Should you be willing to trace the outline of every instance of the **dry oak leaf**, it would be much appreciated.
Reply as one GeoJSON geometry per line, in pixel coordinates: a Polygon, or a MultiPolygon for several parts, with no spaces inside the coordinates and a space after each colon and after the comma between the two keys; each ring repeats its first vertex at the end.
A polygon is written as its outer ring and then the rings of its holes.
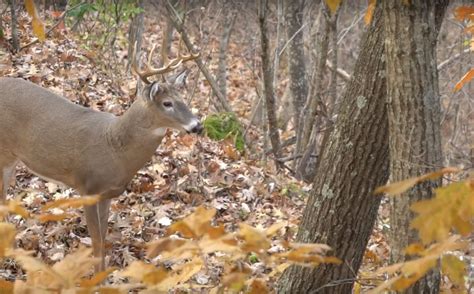
{"type": "Polygon", "coordinates": [[[406,191],[415,185],[423,181],[436,179],[440,177],[445,174],[452,173],[456,173],[460,171],[459,169],[455,168],[448,167],[440,170],[417,177],[415,177],[405,180],[387,185],[379,187],[375,189],[374,194],[378,194],[385,193],[389,195],[389,196],[393,196],[398,195],[406,191]]]}

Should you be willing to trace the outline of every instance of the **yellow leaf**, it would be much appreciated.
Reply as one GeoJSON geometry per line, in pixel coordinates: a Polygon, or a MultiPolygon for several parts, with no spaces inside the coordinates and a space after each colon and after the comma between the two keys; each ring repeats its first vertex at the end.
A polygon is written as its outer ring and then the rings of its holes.
{"type": "Polygon", "coordinates": [[[361,292],[361,284],[357,282],[354,283],[353,294],[360,294],[361,292]]]}
{"type": "Polygon", "coordinates": [[[423,245],[419,243],[413,243],[409,245],[404,250],[406,255],[421,255],[419,254],[425,250],[425,249],[423,245]]]}
{"type": "Polygon", "coordinates": [[[235,258],[238,255],[243,255],[243,253],[240,249],[238,242],[233,235],[227,235],[223,237],[218,239],[203,238],[199,243],[199,246],[203,253],[212,253],[217,251],[234,253],[233,254],[235,258]]]}
{"type": "Polygon", "coordinates": [[[168,237],[157,241],[152,242],[147,245],[148,248],[147,253],[147,257],[149,258],[153,258],[159,255],[164,251],[173,251],[188,242],[187,240],[183,239],[173,239],[168,237]]]}
{"type": "Polygon", "coordinates": [[[101,200],[100,195],[95,195],[97,196],[89,196],[78,198],[60,199],[53,202],[47,204],[42,207],[42,211],[45,211],[52,208],[78,208],[84,206],[94,205],[95,204],[101,200]]]}
{"type": "Polygon", "coordinates": [[[99,272],[89,279],[84,279],[80,282],[80,286],[86,288],[94,287],[95,286],[99,284],[104,280],[106,279],[108,275],[117,269],[116,267],[111,267],[104,271],[99,272]]]}
{"type": "Polygon", "coordinates": [[[284,258],[290,262],[295,263],[302,265],[308,265],[313,266],[318,265],[322,263],[330,263],[339,264],[342,262],[338,258],[330,256],[328,257],[322,255],[331,248],[324,244],[311,244],[293,243],[289,245],[293,249],[285,253],[274,254],[275,257],[280,258],[284,258]]]}
{"type": "Polygon", "coordinates": [[[240,227],[239,236],[245,241],[241,246],[242,249],[247,252],[254,252],[258,254],[265,250],[269,248],[270,244],[270,240],[266,236],[265,232],[261,231],[246,224],[242,223],[238,226],[240,227]]]}
{"type": "Polygon", "coordinates": [[[464,85],[474,78],[474,68],[470,70],[459,80],[461,81],[457,82],[454,88],[454,92],[456,92],[460,90],[464,85]]]}
{"type": "Polygon", "coordinates": [[[57,263],[52,266],[52,268],[55,272],[60,274],[63,279],[66,283],[65,285],[69,288],[74,286],[82,277],[89,273],[93,266],[99,262],[99,258],[92,257],[92,249],[90,248],[81,247],[73,253],[67,255],[64,259],[57,263]]]}
{"type": "Polygon", "coordinates": [[[10,200],[8,203],[8,207],[9,211],[19,215],[26,219],[27,218],[29,217],[29,214],[21,204],[22,203],[18,200],[10,200]]]}
{"type": "Polygon", "coordinates": [[[369,25],[371,23],[376,4],[376,0],[369,0],[368,8],[367,9],[364,19],[366,25],[369,25]]]}
{"type": "Polygon", "coordinates": [[[466,263],[462,261],[457,257],[453,255],[444,255],[441,260],[441,264],[442,272],[448,276],[451,282],[464,289],[464,277],[467,273],[466,272],[466,263]]]}
{"type": "Polygon", "coordinates": [[[228,274],[224,275],[222,282],[222,283],[234,292],[238,293],[238,292],[242,290],[245,285],[245,282],[250,274],[249,273],[239,272],[235,272],[228,274]]]}
{"type": "Polygon", "coordinates": [[[268,273],[268,277],[271,278],[281,273],[288,268],[291,264],[289,263],[282,263],[275,267],[269,275],[268,273]]]}
{"type": "Polygon", "coordinates": [[[459,172],[460,170],[456,168],[452,168],[448,167],[449,168],[444,168],[440,170],[417,177],[412,178],[384,186],[379,187],[375,189],[374,194],[386,193],[391,196],[400,194],[404,192],[418,183],[427,180],[432,180],[440,177],[445,174],[459,172]]]}
{"type": "Polygon", "coordinates": [[[275,235],[278,231],[287,226],[287,223],[285,222],[278,222],[276,223],[275,223],[265,230],[266,234],[267,237],[271,237],[275,235]]]}
{"type": "Polygon", "coordinates": [[[194,212],[186,217],[182,220],[170,226],[168,230],[168,234],[170,234],[179,231],[184,237],[189,238],[193,238],[202,237],[208,231],[211,226],[211,222],[216,213],[216,209],[207,209],[201,206],[197,208],[194,212]]]}
{"type": "Polygon", "coordinates": [[[156,268],[156,269],[143,275],[142,279],[143,283],[147,284],[148,285],[156,285],[160,283],[167,278],[168,274],[168,272],[164,269],[160,267],[161,268],[156,268]]]}
{"type": "Polygon", "coordinates": [[[27,271],[28,279],[28,286],[45,287],[52,289],[62,288],[67,287],[67,281],[63,279],[61,275],[50,267],[39,260],[29,255],[29,253],[22,250],[16,250],[10,255],[27,271]]]}
{"type": "Polygon", "coordinates": [[[143,282],[148,285],[153,285],[161,281],[166,277],[168,273],[162,269],[163,268],[158,269],[154,266],[150,264],[147,264],[141,261],[133,261],[124,271],[119,274],[122,276],[127,277],[143,282]]]}
{"type": "Polygon", "coordinates": [[[406,289],[415,283],[421,276],[415,275],[416,276],[408,277],[398,277],[398,279],[394,282],[390,288],[392,290],[398,291],[402,291],[406,289]]]}
{"type": "Polygon", "coordinates": [[[434,198],[417,202],[412,204],[410,209],[418,215],[411,222],[410,227],[418,230],[420,237],[424,245],[436,240],[440,241],[446,239],[449,235],[451,229],[455,229],[460,233],[464,235],[469,234],[472,228],[470,221],[474,215],[474,190],[467,181],[450,184],[450,185],[436,189],[434,198]]]}
{"type": "Polygon", "coordinates": [[[392,285],[400,279],[398,278],[400,277],[396,276],[382,283],[375,288],[367,292],[367,294],[380,294],[385,293],[386,290],[391,288],[392,285]]]}
{"type": "Polygon", "coordinates": [[[41,42],[45,40],[45,31],[44,24],[40,18],[36,9],[35,5],[34,0],[25,0],[25,7],[28,13],[32,18],[32,28],[34,33],[38,38],[41,42]]]}
{"type": "Polygon", "coordinates": [[[167,234],[172,234],[178,232],[184,237],[187,238],[194,238],[198,237],[197,235],[191,227],[183,220],[182,220],[172,224],[168,229],[167,232],[167,234]]]}
{"type": "Polygon", "coordinates": [[[330,10],[333,15],[336,12],[342,1],[343,0],[325,0],[326,4],[330,10]]]}
{"type": "Polygon", "coordinates": [[[12,224],[1,222],[0,225],[0,258],[1,258],[5,257],[8,252],[12,247],[14,242],[16,233],[15,228],[16,227],[12,224]]]}
{"type": "Polygon", "coordinates": [[[195,258],[185,263],[178,266],[174,266],[172,275],[167,273],[167,276],[158,283],[157,283],[149,290],[157,290],[167,292],[172,288],[187,281],[194,275],[201,270],[203,265],[203,261],[199,258],[195,258]]]}
{"type": "Polygon", "coordinates": [[[53,214],[45,213],[47,214],[42,214],[37,216],[36,218],[42,223],[48,222],[51,221],[60,221],[64,219],[73,217],[76,215],[67,213],[57,214],[53,214]]]}

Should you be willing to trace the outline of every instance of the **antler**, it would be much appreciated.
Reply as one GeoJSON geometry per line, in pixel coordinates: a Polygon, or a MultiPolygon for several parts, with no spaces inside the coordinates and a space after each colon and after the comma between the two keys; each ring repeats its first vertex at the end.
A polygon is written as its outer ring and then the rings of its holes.
{"type": "Polygon", "coordinates": [[[163,66],[158,68],[154,68],[151,66],[152,56],[157,45],[153,45],[153,46],[148,56],[148,60],[144,70],[140,70],[137,64],[137,59],[134,57],[136,56],[137,44],[135,43],[132,59],[132,68],[138,75],[143,82],[150,84],[148,77],[159,74],[164,74],[168,72],[172,71],[180,66],[184,62],[192,60],[198,58],[200,55],[200,53],[191,53],[186,55],[181,53],[181,38],[180,38],[178,50],[178,56],[175,58],[170,60],[165,54],[162,57],[163,66]]]}

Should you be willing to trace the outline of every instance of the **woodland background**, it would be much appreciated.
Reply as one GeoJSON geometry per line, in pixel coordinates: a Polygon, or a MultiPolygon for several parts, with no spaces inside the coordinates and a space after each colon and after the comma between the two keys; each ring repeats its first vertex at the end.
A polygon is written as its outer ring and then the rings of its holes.
{"type": "MultiPolygon", "coordinates": [[[[172,36],[171,55],[175,54],[179,36],[172,22],[185,16],[183,35],[201,55],[200,65],[191,64],[185,99],[203,120],[207,131],[207,136],[181,135],[170,131],[152,159],[136,176],[125,193],[113,202],[109,224],[108,265],[123,269],[140,259],[163,265],[162,261],[146,257],[145,244],[165,235],[171,224],[203,205],[216,210],[215,224],[223,224],[228,232],[234,232],[242,222],[261,229],[283,222],[279,237],[271,240],[270,252],[281,252],[279,240],[294,240],[306,204],[311,191],[327,133],[331,131],[338,117],[345,91],[355,71],[363,37],[371,23],[367,1],[344,1],[334,10],[323,1],[271,1],[262,7],[262,1],[230,1],[220,0],[198,1],[36,1],[38,20],[44,23],[47,32],[41,42],[23,1],[0,1],[0,76],[21,77],[56,92],[81,105],[121,115],[136,98],[137,80],[129,65],[134,43],[138,44],[138,58],[143,63],[146,54],[155,44],[159,47],[165,34],[172,36]],[[16,2],[16,15],[10,13],[11,2],[16,2]],[[175,10],[167,8],[173,2],[175,10]]],[[[469,3],[453,0],[448,7],[440,30],[436,49],[441,111],[442,166],[456,166],[462,173],[443,178],[446,183],[463,179],[474,164],[473,134],[473,83],[466,82],[459,90],[453,91],[461,78],[472,69],[471,36],[465,31],[469,23],[456,17],[455,9],[469,3]]],[[[48,264],[59,262],[81,245],[91,245],[80,209],[71,209],[68,218],[57,221],[41,221],[11,215],[7,220],[16,226],[16,246],[35,252],[34,256],[48,264]]],[[[390,262],[389,230],[390,206],[388,198],[383,197],[370,238],[365,250],[361,268],[352,278],[357,292],[371,290],[388,276],[373,273],[390,262]]],[[[78,196],[74,190],[43,181],[20,166],[10,193],[32,214],[40,214],[41,207],[49,201],[78,196]]],[[[206,266],[178,286],[184,291],[209,291],[222,284],[222,277],[230,273],[215,253],[206,257],[206,266]]],[[[257,255],[249,254],[242,259],[251,277],[262,278],[270,289],[274,286],[279,273],[274,273],[257,255]]],[[[26,272],[14,259],[4,259],[0,264],[0,278],[9,281],[25,278],[26,272]]],[[[127,284],[129,280],[116,272],[111,272],[106,280],[113,285],[127,284]]],[[[460,290],[449,277],[443,276],[441,289],[448,291],[460,290]]],[[[455,250],[455,255],[472,264],[472,249],[455,250]]],[[[363,108],[366,100],[350,96],[363,108]]],[[[353,241],[349,235],[342,242],[350,246],[353,241]]]]}

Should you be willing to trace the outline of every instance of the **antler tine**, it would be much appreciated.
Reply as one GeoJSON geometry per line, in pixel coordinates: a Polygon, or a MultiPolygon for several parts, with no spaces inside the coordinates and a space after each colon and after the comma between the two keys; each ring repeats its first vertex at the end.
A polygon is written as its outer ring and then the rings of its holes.
{"type": "MultiPolygon", "coordinates": [[[[150,83],[148,77],[159,74],[164,74],[173,70],[177,68],[184,62],[192,60],[198,58],[200,55],[200,53],[192,53],[191,51],[189,55],[182,54],[181,45],[181,36],[180,38],[178,52],[178,56],[175,58],[170,60],[167,56],[162,56],[163,62],[162,67],[157,68],[153,68],[151,65],[152,60],[152,56],[155,50],[156,45],[153,46],[148,56],[148,61],[145,70],[140,71],[135,61],[132,65],[134,71],[138,74],[142,81],[148,84],[150,83]]],[[[136,45],[135,43],[134,52],[134,57],[136,53],[136,45]]]]}
{"type": "Polygon", "coordinates": [[[146,76],[144,72],[140,70],[138,66],[137,61],[140,58],[136,56],[137,50],[137,42],[135,42],[135,43],[132,56],[132,69],[140,78],[144,83],[148,84],[150,83],[146,76]]]}

